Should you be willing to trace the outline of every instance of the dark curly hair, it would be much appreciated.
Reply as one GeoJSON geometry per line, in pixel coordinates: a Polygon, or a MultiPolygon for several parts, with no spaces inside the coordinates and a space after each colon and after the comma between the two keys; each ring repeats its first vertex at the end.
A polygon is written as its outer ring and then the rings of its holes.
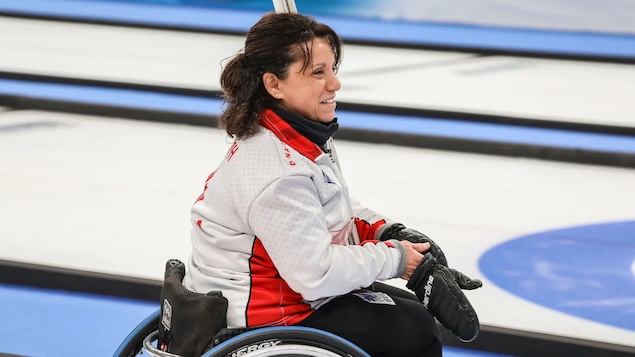
{"type": "Polygon", "coordinates": [[[299,14],[287,13],[267,13],[247,33],[244,50],[229,61],[222,72],[220,81],[223,92],[222,97],[225,102],[225,107],[219,121],[218,126],[226,131],[229,136],[240,138],[248,137],[258,132],[258,114],[266,108],[274,103],[274,98],[269,95],[264,86],[262,79],[264,73],[269,72],[274,74],[281,79],[285,79],[288,75],[288,69],[291,64],[299,59],[303,59],[304,65],[303,70],[310,66],[312,53],[308,43],[316,38],[325,38],[333,48],[336,67],[341,61],[341,40],[332,28],[324,24],[319,23],[311,17],[299,14]]]}

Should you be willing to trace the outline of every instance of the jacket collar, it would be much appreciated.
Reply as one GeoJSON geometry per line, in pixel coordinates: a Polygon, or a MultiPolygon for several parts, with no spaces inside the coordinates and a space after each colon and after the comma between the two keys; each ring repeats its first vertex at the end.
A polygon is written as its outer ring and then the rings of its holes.
{"type": "Polygon", "coordinates": [[[259,122],[262,126],[273,132],[280,140],[312,161],[315,162],[319,156],[323,154],[322,150],[314,143],[300,134],[285,121],[270,109],[265,109],[260,115],[259,122]]]}

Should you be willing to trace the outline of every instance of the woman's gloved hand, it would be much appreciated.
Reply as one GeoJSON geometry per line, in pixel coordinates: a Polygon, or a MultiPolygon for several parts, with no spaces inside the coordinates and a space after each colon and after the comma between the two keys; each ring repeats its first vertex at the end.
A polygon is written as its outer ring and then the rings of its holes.
{"type": "Polygon", "coordinates": [[[473,280],[464,275],[457,279],[456,271],[439,263],[431,253],[426,253],[423,259],[410,278],[406,287],[414,292],[417,297],[421,300],[425,308],[446,328],[464,342],[471,342],[478,336],[480,325],[476,312],[458,284],[458,280],[468,279],[462,282],[472,290],[483,285],[479,280],[473,280]]]}
{"type": "Polygon", "coordinates": [[[391,239],[395,239],[401,241],[405,240],[414,243],[430,243],[430,253],[436,258],[437,262],[443,265],[448,266],[447,260],[441,248],[431,239],[422,233],[415,230],[407,228],[401,223],[388,224],[390,225],[380,234],[379,240],[384,241],[391,239]]]}
{"type": "MultiPolygon", "coordinates": [[[[422,233],[415,230],[407,228],[402,224],[398,223],[394,223],[389,225],[381,234],[379,238],[382,241],[393,239],[401,241],[408,241],[414,243],[429,243],[430,247],[428,251],[435,259],[436,263],[448,267],[448,263],[444,253],[438,245],[431,239],[422,233]]],[[[482,282],[477,279],[472,279],[459,271],[450,268],[449,272],[453,275],[456,282],[461,289],[472,290],[482,286],[482,282]]]]}

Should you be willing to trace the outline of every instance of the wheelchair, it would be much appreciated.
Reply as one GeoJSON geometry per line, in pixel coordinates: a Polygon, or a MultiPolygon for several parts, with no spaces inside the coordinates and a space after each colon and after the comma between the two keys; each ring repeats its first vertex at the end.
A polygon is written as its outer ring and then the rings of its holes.
{"type": "MultiPolygon", "coordinates": [[[[200,357],[249,357],[290,356],[334,357],[338,356],[351,357],[370,357],[370,355],[354,344],[338,336],[322,330],[298,326],[281,326],[239,329],[229,329],[217,324],[212,330],[213,334],[208,342],[203,341],[205,347],[200,357]]],[[[226,301],[219,292],[214,292],[206,295],[194,293],[184,288],[181,284],[185,270],[183,262],[171,258],[166,265],[166,272],[161,295],[162,307],[147,317],[134,328],[114,353],[113,357],[134,357],[144,352],[153,357],[183,357],[182,355],[166,351],[159,347],[162,332],[165,336],[165,321],[166,315],[174,322],[179,320],[170,318],[173,313],[170,304],[166,305],[166,300],[188,304],[195,298],[200,307],[200,301],[207,299],[209,310],[226,313],[226,305],[219,307],[219,301],[226,301]]],[[[200,314],[196,312],[180,322],[182,331],[187,329],[183,322],[190,318],[198,318],[200,314]]],[[[202,340],[208,340],[209,335],[202,340]]],[[[201,338],[197,337],[200,343],[201,338]]]]}

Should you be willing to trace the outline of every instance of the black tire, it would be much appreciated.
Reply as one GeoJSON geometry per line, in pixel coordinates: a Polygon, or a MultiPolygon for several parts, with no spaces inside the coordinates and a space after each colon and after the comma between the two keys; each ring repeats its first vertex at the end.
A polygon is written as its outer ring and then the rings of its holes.
{"type": "Polygon", "coordinates": [[[263,356],[309,356],[316,357],[323,356],[328,357],[332,356],[355,357],[369,357],[371,356],[352,343],[340,337],[330,333],[312,328],[292,326],[282,326],[257,329],[240,335],[226,341],[206,352],[200,357],[230,357],[235,356],[252,357],[263,356]]]}

